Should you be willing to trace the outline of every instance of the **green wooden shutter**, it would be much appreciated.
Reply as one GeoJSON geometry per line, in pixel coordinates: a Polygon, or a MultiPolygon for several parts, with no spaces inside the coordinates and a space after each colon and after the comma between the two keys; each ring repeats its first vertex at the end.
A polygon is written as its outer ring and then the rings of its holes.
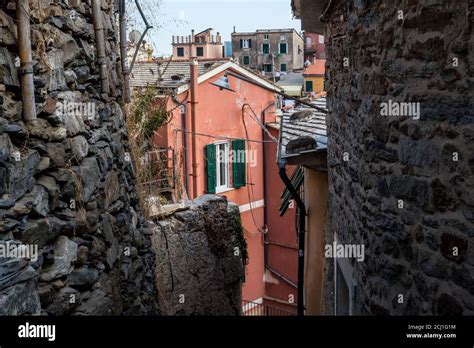
{"type": "Polygon", "coordinates": [[[233,177],[233,187],[238,188],[242,187],[246,185],[246,168],[245,145],[245,140],[237,140],[232,140],[232,148],[234,152],[234,157],[232,165],[233,177]]]}
{"type": "Polygon", "coordinates": [[[207,179],[207,192],[210,193],[215,193],[216,191],[216,145],[214,144],[208,144],[210,145],[206,145],[205,149],[206,157],[207,179]]]}

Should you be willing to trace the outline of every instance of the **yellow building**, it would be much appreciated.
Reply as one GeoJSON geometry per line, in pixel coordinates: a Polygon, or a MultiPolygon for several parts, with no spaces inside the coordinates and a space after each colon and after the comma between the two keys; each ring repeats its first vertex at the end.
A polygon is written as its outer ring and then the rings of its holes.
{"type": "Polygon", "coordinates": [[[326,60],[315,60],[314,64],[310,65],[306,67],[303,73],[304,81],[304,92],[307,94],[318,93],[324,91],[325,70],[325,66],[326,60]]]}

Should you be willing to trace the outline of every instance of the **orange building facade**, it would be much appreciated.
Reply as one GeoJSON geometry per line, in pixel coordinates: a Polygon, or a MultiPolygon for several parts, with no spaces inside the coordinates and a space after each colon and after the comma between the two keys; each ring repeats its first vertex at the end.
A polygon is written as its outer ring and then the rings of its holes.
{"type": "Polygon", "coordinates": [[[265,231],[264,212],[265,205],[263,132],[260,124],[264,113],[266,121],[275,119],[275,94],[262,88],[229,75],[229,84],[233,91],[216,87],[213,83],[222,78],[227,70],[271,88],[277,88],[266,80],[231,62],[228,61],[207,72],[202,72],[201,66],[191,64],[190,81],[176,89],[175,97],[168,100],[168,110],[173,110],[171,121],[156,132],[153,141],[155,146],[164,148],[171,147],[176,153],[180,185],[187,188],[187,198],[193,198],[209,193],[221,195],[239,206],[249,257],[243,289],[243,300],[262,303],[265,293],[264,275],[265,271],[264,248],[264,235],[265,231]]]}

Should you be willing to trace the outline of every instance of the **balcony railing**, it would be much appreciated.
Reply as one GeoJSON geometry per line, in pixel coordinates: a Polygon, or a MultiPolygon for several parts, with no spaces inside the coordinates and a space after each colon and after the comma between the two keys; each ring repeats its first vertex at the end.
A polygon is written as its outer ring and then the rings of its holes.
{"type": "Polygon", "coordinates": [[[249,301],[244,300],[242,301],[243,311],[243,316],[296,316],[296,314],[282,309],[273,307],[266,305],[249,301]]]}

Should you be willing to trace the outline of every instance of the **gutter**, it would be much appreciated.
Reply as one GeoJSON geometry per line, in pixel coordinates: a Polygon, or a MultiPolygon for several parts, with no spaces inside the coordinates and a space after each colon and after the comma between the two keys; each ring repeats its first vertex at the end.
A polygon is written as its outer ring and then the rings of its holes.
{"type": "Polygon", "coordinates": [[[31,30],[30,25],[30,15],[29,0],[16,0],[16,14],[18,23],[17,27],[18,31],[18,37],[19,55],[21,64],[20,71],[21,79],[22,99],[23,117],[26,122],[31,122],[37,120],[36,112],[35,97],[33,75],[33,68],[31,44],[31,39],[30,34],[31,30]]]}
{"type": "Polygon", "coordinates": [[[186,193],[189,199],[189,178],[188,171],[187,138],[187,134],[186,118],[187,114],[186,111],[186,107],[184,103],[179,101],[176,96],[172,96],[172,100],[177,104],[181,106],[181,111],[182,133],[183,153],[184,169],[185,187],[186,193]]]}
{"type": "MultiPolygon", "coordinates": [[[[265,207],[264,212],[264,229],[266,233],[264,235],[264,265],[267,265],[268,255],[267,242],[268,230],[267,226],[268,222],[268,217],[267,210],[265,207]]],[[[262,143],[263,169],[262,170],[263,178],[266,178],[266,147],[265,143],[262,143]]],[[[270,108],[276,104],[273,102],[267,106],[261,113],[261,118],[263,127],[266,127],[265,122],[266,111],[270,108]]],[[[268,202],[267,197],[267,180],[264,180],[263,193],[265,203],[268,202]]],[[[267,138],[266,133],[264,128],[262,128],[262,139],[264,142],[267,138]]]]}
{"type": "Polygon", "coordinates": [[[103,24],[102,19],[101,0],[92,0],[92,5],[93,23],[95,34],[97,49],[97,61],[99,65],[99,71],[102,89],[102,93],[109,95],[108,70],[106,61],[105,48],[105,41],[103,24]]]}

